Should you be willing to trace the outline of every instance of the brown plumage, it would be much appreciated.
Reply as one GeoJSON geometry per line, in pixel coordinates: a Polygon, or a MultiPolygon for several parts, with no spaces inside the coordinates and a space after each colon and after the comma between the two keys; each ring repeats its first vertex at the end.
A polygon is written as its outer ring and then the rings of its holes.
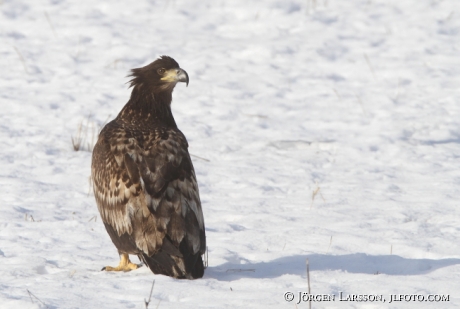
{"type": "Polygon", "coordinates": [[[136,255],[156,274],[161,274],[178,278],[201,278],[204,273],[202,255],[205,251],[206,246],[204,222],[196,177],[188,150],[187,140],[175,123],[171,110],[172,92],[177,82],[188,82],[188,74],[178,66],[175,60],[167,56],[163,56],[146,66],[132,70],[132,79],[130,83],[133,88],[131,98],[116,118],[103,128],[93,151],[92,164],[93,188],[98,208],[107,231],[121,256],[120,266],[114,268],[108,266],[103,269],[127,271],[138,267],[129,261],[128,254],[136,255]]]}

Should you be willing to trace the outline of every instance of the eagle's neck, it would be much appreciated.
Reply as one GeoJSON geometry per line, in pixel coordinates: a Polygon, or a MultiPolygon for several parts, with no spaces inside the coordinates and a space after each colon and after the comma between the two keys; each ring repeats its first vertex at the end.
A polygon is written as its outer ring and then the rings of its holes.
{"type": "Polygon", "coordinates": [[[149,91],[142,91],[136,87],[132,91],[131,97],[118,116],[122,121],[132,123],[159,124],[177,128],[174,118],[171,111],[172,92],[168,91],[165,91],[157,93],[149,91]]]}

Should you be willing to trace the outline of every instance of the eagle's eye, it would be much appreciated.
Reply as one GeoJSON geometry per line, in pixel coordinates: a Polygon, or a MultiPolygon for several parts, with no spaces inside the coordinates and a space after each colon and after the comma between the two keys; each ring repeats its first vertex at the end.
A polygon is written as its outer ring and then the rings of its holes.
{"type": "Polygon", "coordinates": [[[161,75],[163,75],[165,73],[165,69],[163,68],[161,68],[157,70],[157,73],[161,75]]]}

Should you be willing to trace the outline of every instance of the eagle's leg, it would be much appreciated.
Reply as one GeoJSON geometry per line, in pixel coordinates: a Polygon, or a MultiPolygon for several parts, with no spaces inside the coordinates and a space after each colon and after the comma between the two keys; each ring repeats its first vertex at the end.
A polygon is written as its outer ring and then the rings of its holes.
{"type": "Polygon", "coordinates": [[[102,269],[102,270],[109,271],[130,271],[138,268],[138,265],[133,263],[129,260],[129,255],[125,253],[122,253],[120,258],[120,262],[118,266],[116,267],[107,266],[102,269]]]}

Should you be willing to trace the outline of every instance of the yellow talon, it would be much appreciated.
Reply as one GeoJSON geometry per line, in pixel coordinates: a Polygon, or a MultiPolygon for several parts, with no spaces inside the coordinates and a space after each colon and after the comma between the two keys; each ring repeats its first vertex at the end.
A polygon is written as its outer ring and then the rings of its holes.
{"type": "Polygon", "coordinates": [[[129,259],[129,255],[124,253],[120,255],[121,256],[119,264],[117,267],[105,266],[107,267],[102,268],[102,270],[109,271],[123,271],[125,272],[133,270],[139,268],[137,264],[132,263],[129,259]]]}

